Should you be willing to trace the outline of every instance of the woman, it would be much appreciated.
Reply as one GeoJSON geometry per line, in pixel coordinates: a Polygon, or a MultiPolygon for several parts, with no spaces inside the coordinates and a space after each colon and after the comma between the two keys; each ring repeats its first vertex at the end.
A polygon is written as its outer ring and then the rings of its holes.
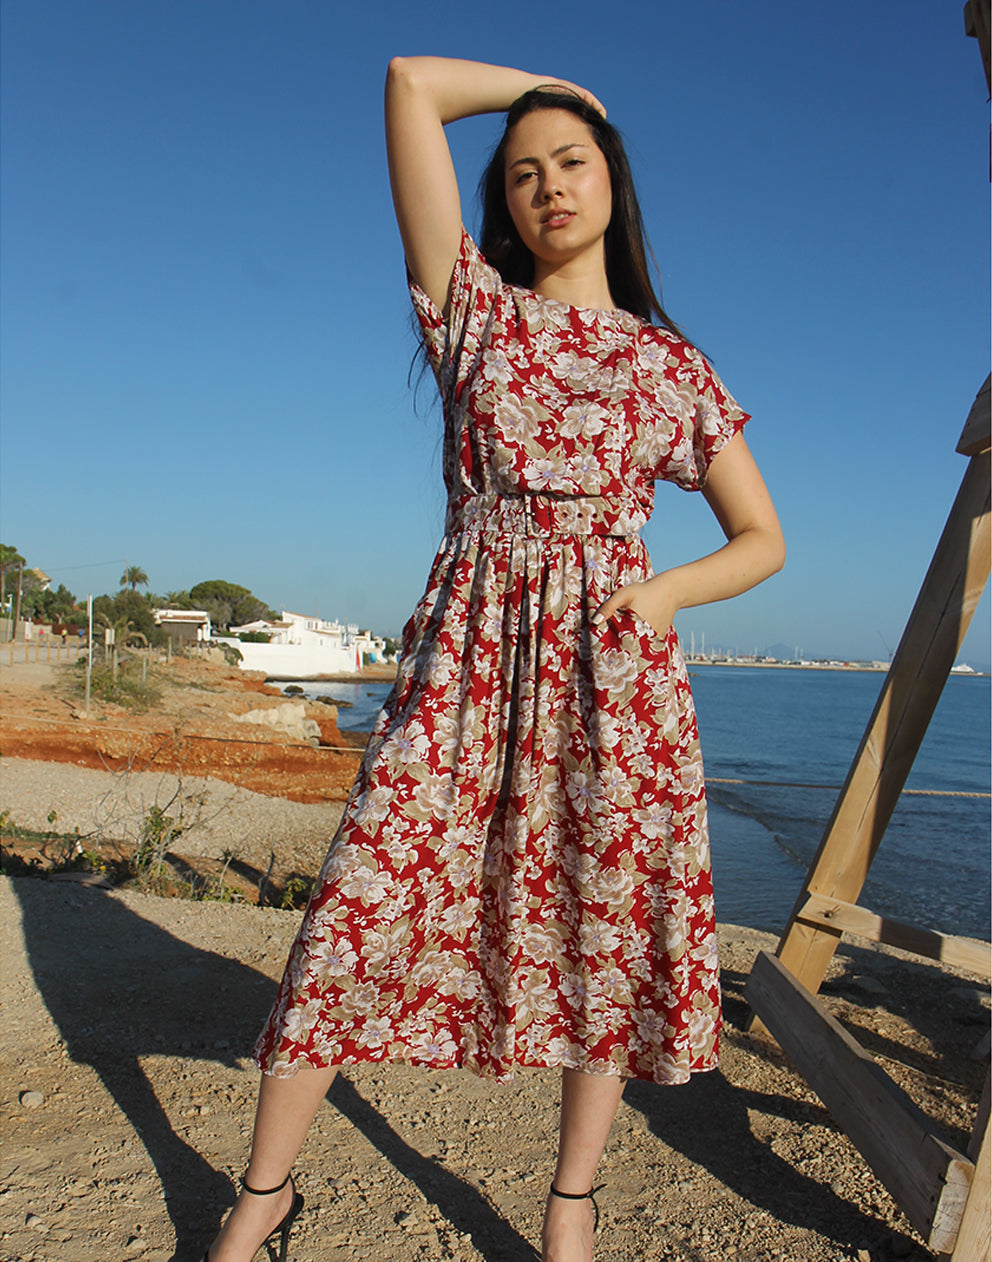
{"type": "Polygon", "coordinates": [[[519,1064],[562,1069],[560,1145],[542,1230],[544,1262],[588,1262],[596,1219],[589,1190],[627,1077],[675,1083],[716,1064],[719,996],[701,764],[691,697],[671,618],[681,608],[734,596],[781,568],[785,553],[774,509],[740,431],[747,417],[664,313],[650,285],[637,203],[621,143],[594,96],[563,81],[499,67],[427,57],[393,60],[386,83],[386,126],[391,182],[414,304],[444,403],[448,526],[424,596],[406,628],[397,687],[384,709],[291,955],[275,1007],[255,1052],[263,1077],[245,1189],[209,1252],[207,1262],[245,1262],[271,1233],[285,1236],[302,1203],[288,1172],[338,1065],[371,1059],[468,1068],[505,1080],[519,1064]],[[658,477],[704,493],[729,541],[711,556],[653,575],[637,530],[648,518],[658,477]],[[484,180],[482,255],[465,232],[444,126],[465,116],[508,110],[507,128],[484,180]]]}

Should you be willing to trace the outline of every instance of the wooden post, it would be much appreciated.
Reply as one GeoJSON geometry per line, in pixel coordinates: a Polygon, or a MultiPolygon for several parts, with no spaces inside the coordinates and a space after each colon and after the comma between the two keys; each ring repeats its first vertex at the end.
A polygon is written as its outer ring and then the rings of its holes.
{"type": "Polygon", "coordinates": [[[975,401],[961,444],[979,452],[972,455],[918,598],[809,873],[775,954],[808,991],[816,994],[841,936],[840,928],[802,923],[798,916],[811,893],[856,904],[871,863],[906,780],[989,575],[990,563],[990,512],[989,385],[987,380],[975,401]],[[984,412],[976,427],[975,411],[984,412]]]}
{"type": "Polygon", "coordinates": [[[951,1262],[988,1262],[992,1248],[992,1153],[990,1147],[989,1124],[990,1083],[988,1075],[967,1155],[974,1161],[974,1174],[969,1195],[964,1210],[951,1262]]]}

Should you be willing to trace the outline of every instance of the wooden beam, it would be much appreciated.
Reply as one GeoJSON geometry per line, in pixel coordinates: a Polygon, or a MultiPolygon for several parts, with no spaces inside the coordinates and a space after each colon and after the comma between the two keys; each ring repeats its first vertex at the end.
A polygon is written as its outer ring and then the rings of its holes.
{"type": "Polygon", "coordinates": [[[955,968],[960,968],[992,979],[992,944],[968,938],[948,936],[929,930],[908,925],[880,916],[864,907],[811,892],[796,917],[805,924],[822,927],[833,933],[840,932],[887,944],[923,957],[936,960],[955,968]]]}
{"type": "Polygon", "coordinates": [[[976,455],[992,447],[992,411],[990,411],[990,398],[992,398],[992,374],[989,375],[976,396],[971,408],[956,449],[958,453],[969,456],[976,455]]]}
{"type": "Polygon", "coordinates": [[[992,1222],[992,1203],[989,1198],[992,1187],[992,1150],[989,1133],[989,1108],[990,1084],[987,1077],[968,1154],[974,1162],[975,1169],[970,1192],[965,1207],[951,1262],[989,1262],[992,1257],[992,1238],[989,1233],[992,1222]]]}
{"type": "Polygon", "coordinates": [[[932,1123],[773,954],[762,951],[757,957],[746,986],[747,999],[805,1079],[849,1137],[933,1251],[948,1251],[954,1248],[973,1175],[973,1162],[939,1138],[932,1123]]]}
{"type": "Polygon", "coordinates": [[[856,905],[868,871],[919,748],[989,575],[990,549],[989,515],[990,464],[988,452],[971,458],[924,582],[844,785],[777,952],[789,970],[813,993],[818,989],[840,937],[840,932],[799,922],[798,913],[811,892],[856,905]]]}
{"type": "Polygon", "coordinates": [[[978,41],[988,86],[992,92],[992,75],[990,75],[990,0],[967,0],[964,9],[965,32],[967,36],[975,37],[978,41]]]}

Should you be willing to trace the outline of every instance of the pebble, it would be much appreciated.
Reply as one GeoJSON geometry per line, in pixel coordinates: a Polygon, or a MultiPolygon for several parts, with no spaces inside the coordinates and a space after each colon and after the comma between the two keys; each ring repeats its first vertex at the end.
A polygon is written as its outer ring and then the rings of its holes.
{"type": "Polygon", "coordinates": [[[34,1090],[28,1090],[21,1093],[19,1097],[20,1102],[25,1108],[32,1109],[40,1107],[44,1102],[45,1097],[42,1093],[34,1090]]]}
{"type": "Polygon", "coordinates": [[[848,986],[853,989],[869,995],[878,996],[884,996],[889,993],[888,988],[876,978],[869,975],[856,975],[849,979],[848,986]]]}
{"type": "Polygon", "coordinates": [[[29,1213],[25,1220],[25,1225],[31,1229],[42,1233],[46,1233],[50,1230],[47,1224],[44,1223],[42,1219],[33,1213],[29,1213]]]}

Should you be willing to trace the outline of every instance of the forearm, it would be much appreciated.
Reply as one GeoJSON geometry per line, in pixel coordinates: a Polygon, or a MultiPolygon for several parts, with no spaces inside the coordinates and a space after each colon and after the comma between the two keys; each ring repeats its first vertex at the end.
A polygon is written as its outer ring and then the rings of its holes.
{"type": "Polygon", "coordinates": [[[429,103],[442,125],[463,118],[486,113],[504,111],[523,93],[550,80],[519,70],[469,61],[429,56],[415,57],[397,57],[390,62],[387,80],[387,110],[392,96],[396,101],[415,99],[429,103]]]}
{"type": "Polygon", "coordinates": [[[658,574],[644,584],[646,597],[661,610],[669,611],[668,622],[679,610],[732,598],[754,587],[782,568],[785,557],[785,550],[780,531],[773,528],[756,526],[733,537],[720,549],[704,557],[658,574]]]}
{"type": "Polygon", "coordinates": [[[783,566],[785,555],[785,546],[776,522],[743,529],[718,550],[697,560],[662,572],[645,581],[628,585],[615,591],[599,608],[596,616],[608,618],[621,608],[629,608],[651,625],[658,634],[665,634],[679,610],[731,598],[757,585],[783,566]]]}

